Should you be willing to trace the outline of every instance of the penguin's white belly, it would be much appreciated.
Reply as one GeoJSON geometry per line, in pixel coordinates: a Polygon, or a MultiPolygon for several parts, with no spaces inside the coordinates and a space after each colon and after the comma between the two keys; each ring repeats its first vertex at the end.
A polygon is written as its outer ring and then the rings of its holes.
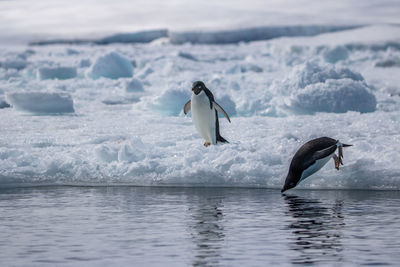
{"type": "Polygon", "coordinates": [[[208,98],[204,92],[202,92],[198,95],[192,95],[191,101],[191,105],[192,119],[194,123],[196,128],[203,139],[204,138],[207,142],[213,143],[211,144],[216,144],[216,122],[215,111],[214,107],[210,109],[210,103],[208,98]]]}
{"type": "Polygon", "coordinates": [[[318,171],[331,159],[334,154],[333,152],[332,154],[326,157],[316,161],[313,165],[309,166],[306,170],[304,170],[299,181],[299,182],[310,176],[318,171]]]}

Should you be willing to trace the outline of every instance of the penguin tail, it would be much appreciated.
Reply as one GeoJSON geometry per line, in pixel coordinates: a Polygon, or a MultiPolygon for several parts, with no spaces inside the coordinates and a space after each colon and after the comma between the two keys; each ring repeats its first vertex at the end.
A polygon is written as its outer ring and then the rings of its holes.
{"type": "Polygon", "coordinates": [[[216,140],[218,141],[216,142],[229,143],[227,140],[220,135],[218,133],[216,140]]]}
{"type": "Polygon", "coordinates": [[[216,141],[219,142],[226,143],[230,143],[227,140],[220,135],[219,127],[219,123],[218,114],[217,110],[215,110],[216,122],[216,141]]]}

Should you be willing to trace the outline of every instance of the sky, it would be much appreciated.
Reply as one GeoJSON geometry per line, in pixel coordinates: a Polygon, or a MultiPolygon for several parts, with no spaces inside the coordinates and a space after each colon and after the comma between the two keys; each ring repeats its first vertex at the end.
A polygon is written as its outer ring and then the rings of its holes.
{"type": "Polygon", "coordinates": [[[171,0],[167,1],[153,0],[140,1],[118,0],[113,1],[103,0],[46,0],[38,1],[24,0],[0,0],[0,40],[63,38],[80,38],[85,37],[94,38],[120,32],[133,32],[143,30],[166,28],[174,31],[195,30],[212,30],[274,25],[323,24],[365,24],[400,23],[400,0],[369,0],[365,1],[347,0],[325,1],[299,0],[224,0],[214,1],[192,0],[171,0]]]}

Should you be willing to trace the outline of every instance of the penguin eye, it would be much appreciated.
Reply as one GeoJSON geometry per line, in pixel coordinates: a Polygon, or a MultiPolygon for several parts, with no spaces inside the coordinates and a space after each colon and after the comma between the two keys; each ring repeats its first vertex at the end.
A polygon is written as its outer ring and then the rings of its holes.
{"type": "Polygon", "coordinates": [[[200,89],[203,87],[200,85],[198,85],[197,88],[200,89]]]}

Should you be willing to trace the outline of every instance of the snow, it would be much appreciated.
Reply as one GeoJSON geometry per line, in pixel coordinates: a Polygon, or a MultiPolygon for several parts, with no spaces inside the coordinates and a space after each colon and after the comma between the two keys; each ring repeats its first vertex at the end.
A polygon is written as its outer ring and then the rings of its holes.
{"type": "MultiPolygon", "coordinates": [[[[332,161],[297,187],[304,189],[381,189],[400,190],[400,120],[400,79],[398,63],[400,56],[400,26],[375,24],[363,27],[356,23],[350,28],[337,28],[338,31],[308,31],[315,28],[302,26],[300,33],[311,33],[303,37],[289,30],[299,28],[299,22],[284,26],[273,25],[259,28],[247,23],[244,28],[228,29],[168,29],[168,33],[180,33],[146,43],[113,43],[119,41],[145,40],[143,36],[106,34],[115,37],[106,45],[65,43],[56,45],[30,46],[3,46],[0,52],[0,104],[9,103],[0,109],[0,187],[51,185],[89,185],[210,186],[281,188],[292,156],[302,144],[315,137],[328,136],[353,145],[344,150],[344,166],[337,172],[332,161]],[[227,111],[233,123],[220,119],[220,133],[230,142],[206,148],[195,128],[190,117],[183,114],[183,105],[190,99],[192,82],[202,80],[213,93],[216,101],[227,111]],[[258,40],[256,29],[278,37],[268,40],[258,40]],[[64,78],[66,73],[74,73],[69,80],[64,78]],[[228,31],[225,40],[220,34],[228,31]],[[178,37],[180,41],[170,41],[178,37]]],[[[360,8],[366,16],[372,18],[371,2],[360,3],[360,8]]],[[[99,40],[104,37],[84,34],[81,40],[99,40]]],[[[332,7],[347,13],[348,4],[332,7]]],[[[327,4],[316,3],[316,10],[327,8],[327,4]]],[[[281,4],[273,1],[270,7],[279,10],[281,4]]],[[[316,12],[305,5],[303,12],[316,12]]],[[[67,34],[60,39],[70,40],[67,34]]],[[[261,18],[253,10],[254,18],[261,18]]],[[[233,8],[245,5],[236,3],[233,8]]],[[[332,23],[323,25],[342,26],[332,23]]],[[[147,32],[147,28],[137,30],[147,32]]]]}
{"type": "Polygon", "coordinates": [[[73,100],[69,94],[61,93],[55,93],[33,92],[16,92],[6,94],[6,99],[15,109],[27,112],[38,114],[49,114],[66,113],[70,113],[74,112],[73,104],[73,100]]]}
{"type": "Polygon", "coordinates": [[[94,79],[98,79],[101,77],[112,79],[117,79],[123,77],[132,77],[133,73],[133,67],[130,61],[125,57],[114,51],[113,51],[105,55],[98,57],[95,62],[91,67],[88,73],[88,76],[94,79]]]}

